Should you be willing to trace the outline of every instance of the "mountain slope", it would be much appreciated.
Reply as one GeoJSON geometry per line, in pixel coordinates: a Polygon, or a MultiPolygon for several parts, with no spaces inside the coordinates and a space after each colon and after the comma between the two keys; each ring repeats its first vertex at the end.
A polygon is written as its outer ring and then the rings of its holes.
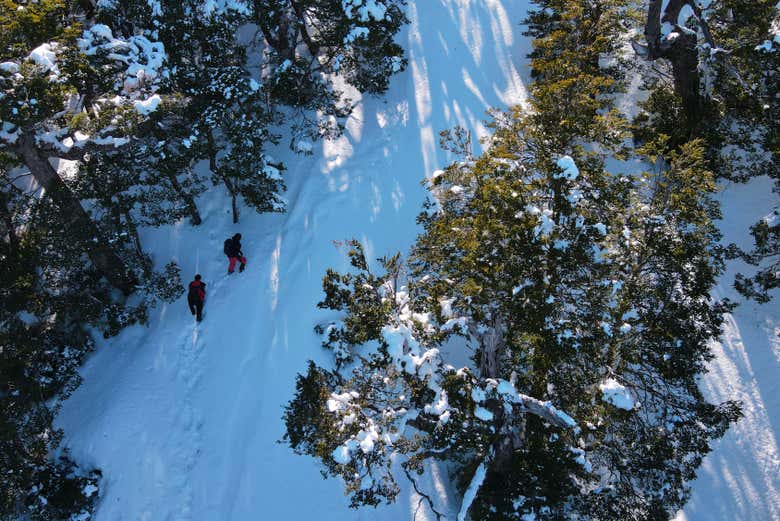
{"type": "MultiPolygon", "coordinates": [[[[327,266],[343,267],[346,259],[331,241],[354,237],[363,241],[371,257],[407,248],[415,235],[415,218],[425,195],[420,181],[448,160],[438,148],[438,131],[459,124],[481,134],[486,108],[521,102],[525,93],[520,73],[528,48],[519,24],[526,7],[524,2],[419,1],[408,4],[411,23],[400,41],[408,49],[410,69],[395,81],[386,99],[363,99],[340,140],[320,145],[312,157],[287,157],[288,211],[285,215],[254,215],[245,209],[240,225],[230,224],[229,203],[219,194],[202,199],[204,225],[147,231],[144,238],[161,264],[175,257],[186,278],[200,272],[208,286],[203,323],[196,327],[184,301],[156,309],[149,328],[133,328],[102,344],[83,369],[84,383],[65,405],[58,421],[76,460],[103,468],[105,479],[97,520],[375,519],[375,511],[349,511],[338,481],[323,481],[314,462],[276,443],[283,435],[282,407],[292,395],[296,373],[304,369],[308,358],[328,359],[311,328],[326,317],[315,308],[321,296],[321,279],[327,266]],[[240,230],[249,263],[246,272],[227,277],[221,241],[240,230]]],[[[395,505],[380,509],[383,519],[412,519],[419,499],[406,493],[395,505]]],[[[457,509],[458,499],[450,506],[446,480],[430,478],[427,489],[436,491],[441,510],[457,509]]],[[[444,477],[444,471],[436,468],[430,475],[444,477]]]]}
{"type": "MultiPolygon", "coordinates": [[[[286,156],[289,210],[283,215],[255,215],[244,209],[240,225],[231,224],[227,198],[218,192],[201,198],[204,225],[148,230],[144,237],[160,265],[173,258],[181,264],[185,278],[200,272],[208,286],[204,322],[196,327],[184,300],[155,310],[149,328],[131,327],[116,338],[102,343],[83,369],[84,383],[65,404],[57,421],[76,460],[105,471],[97,521],[288,519],[292,520],[413,519],[420,499],[406,490],[395,505],[374,510],[350,511],[338,481],[323,481],[313,460],[296,456],[276,441],[283,435],[282,407],[292,395],[295,374],[305,368],[307,359],[328,360],[311,328],[329,317],[315,308],[321,296],[321,279],[327,266],[345,268],[344,254],[331,241],[354,237],[363,241],[370,258],[406,249],[416,234],[414,219],[426,194],[419,182],[449,161],[438,147],[437,131],[460,124],[481,135],[485,110],[524,100],[529,43],[520,33],[527,2],[502,0],[411,0],[407,9],[411,23],[399,41],[408,50],[409,70],[394,80],[386,99],[362,99],[341,140],[318,144],[312,157],[286,156]],[[246,272],[227,277],[221,241],[240,230],[249,262],[246,272]]],[[[704,465],[691,503],[679,519],[780,519],[777,432],[780,428],[778,323],[769,306],[744,305],[734,314],[704,387],[713,399],[744,399],[747,417],[724,439],[704,465]]],[[[731,188],[725,193],[727,240],[738,240],[768,200],[764,186],[731,188]],[[765,194],[759,205],[752,204],[758,194],[765,194]]],[[[432,468],[425,484],[440,508],[454,518],[460,500],[447,483],[445,469],[432,468]]],[[[422,506],[416,519],[434,519],[422,506]]],[[[718,290],[731,295],[727,278],[718,290]]]]}

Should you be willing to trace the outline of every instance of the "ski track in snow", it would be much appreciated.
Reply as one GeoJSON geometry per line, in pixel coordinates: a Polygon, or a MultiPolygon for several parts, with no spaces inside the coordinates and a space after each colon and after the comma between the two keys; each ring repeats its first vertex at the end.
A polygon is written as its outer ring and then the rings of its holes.
{"type": "MultiPolygon", "coordinates": [[[[56,424],[65,430],[65,444],[84,467],[96,466],[105,472],[95,521],[241,521],[287,519],[292,521],[411,520],[424,521],[436,519],[407,485],[394,505],[356,511],[348,509],[340,481],[322,479],[315,460],[297,456],[281,443],[283,406],[293,395],[295,374],[304,371],[308,359],[327,364],[330,358],[311,329],[328,316],[317,308],[325,268],[346,269],[349,262],[332,241],[355,237],[363,242],[369,258],[406,250],[417,232],[415,219],[425,195],[419,182],[451,159],[438,148],[437,132],[460,124],[483,136],[486,109],[524,101],[526,95],[528,42],[519,23],[528,5],[524,0],[410,0],[407,12],[411,22],[399,38],[409,57],[409,70],[393,79],[385,98],[362,100],[339,140],[320,143],[311,158],[278,152],[287,161],[288,213],[257,215],[243,207],[240,225],[231,224],[228,199],[216,189],[198,202],[205,222],[196,229],[186,223],[145,232],[144,240],[159,265],[175,258],[187,282],[194,273],[201,273],[208,287],[203,322],[196,326],[183,299],[153,310],[149,328],[133,327],[99,346],[82,370],[84,383],[65,404],[56,424]],[[249,265],[244,273],[227,276],[221,241],[240,230],[249,265]]],[[[712,400],[743,399],[747,416],[719,443],[702,468],[689,505],[679,517],[680,521],[779,519],[777,430],[780,426],[777,380],[780,356],[776,320],[767,307],[745,306],[736,311],[703,386],[712,400]]],[[[449,519],[454,519],[460,500],[451,488],[445,467],[432,464],[419,482],[449,519]]],[[[751,210],[727,232],[727,238],[743,234],[755,213],[749,188],[740,200],[751,210]]]]}

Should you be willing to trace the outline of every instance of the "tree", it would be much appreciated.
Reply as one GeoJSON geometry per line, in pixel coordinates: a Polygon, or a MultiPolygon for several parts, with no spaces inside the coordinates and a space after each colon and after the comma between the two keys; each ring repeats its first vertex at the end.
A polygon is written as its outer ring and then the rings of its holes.
{"type": "Polygon", "coordinates": [[[190,0],[183,2],[159,1],[152,10],[145,1],[105,2],[96,16],[128,33],[139,32],[162,41],[169,55],[170,71],[163,90],[180,95],[184,106],[177,126],[185,130],[179,137],[166,137],[175,154],[191,160],[208,159],[214,184],[224,186],[230,195],[234,222],[239,218],[238,199],[258,211],[279,211],[284,209],[282,172],[285,168],[266,153],[267,146],[279,143],[281,136],[272,130],[284,121],[292,147],[296,152],[310,153],[313,139],[338,136],[343,129],[342,121],[352,112],[351,100],[335,85],[334,76],[365,93],[378,94],[386,91],[390,75],[405,67],[401,48],[391,40],[406,20],[401,8],[404,2],[398,0],[374,2],[368,7],[361,2],[268,0],[222,4],[190,0]],[[254,39],[241,35],[249,26],[257,29],[254,39]]]}
{"type": "Polygon", "coordinates": [[[82,32],[74,14],[68,12],[63,1],[39,2],[29,8],[6,1],[2,19],[13,40],[0,57],[5,60],[0,72],[3,101],[0,113],[3,123],[0,147],[14,162],[27,168],[47,195],[60,206],[69,229],[86,230],[88,239],[81,244],[93,263],[110,283],[128,295],[137,281],[119,256],[99,233],[88,212],[51,164],[53,158],[81,161],[92,151],[120,146],[128,141],[122,134],[133,120],[127,116],[134,107],[142,112],[160,99],[152,94],[163,63],[162,49],[142,36],[126,40],[116,40],[106,26],[97,26],[82,32]],[[143,83],[135,76],[146,78],[143,83]]]}
{"type": "MultiPolygon", "coordinates": [[[[286,440],[294,451],[320,459],[326,475],[342,477],[353,507],[393,499],[398,493],[395,462],[419,492],[414,476],[430,458],[447,460],[464,495],[458,519],[670,519],[687,500],[688,485],[709,446],[740,415],[738,403],[708,404],[695,383],[711,356],[707,342],[718,336],[728,303],[712,301],[709,293],[724,265],[713,220],[719,216],[703,141],[689,141],[672,153],[662,135],[634,152],[658,169],[637,175],[615,175],[605,170],[605,153],[624,154],[625,119],[614,110],[612,95],[623,88],[620,62],[611,70],[598,66],[612,57],[628,7],[625,2],[543,2],[528,20],[534,43],[530,111],[517,107],[493,114],[490,148],[479,157],[472,156],[469,134],[461,129],[442,134],[444,148],[459,158],[430,181],[431,200],[417,221],[424,227],[406,264],[397,257],[380,259],[381,273],[372,272],[358,243],[350,243],[351,273],[327,272],[322,285],[326,295],[320,306],[341,313],[341,321],[319,326],[324,346],[335,350],[336,370],[313,365],[297,379],[296,394],[285,410],[286,440]],[[472,364],[459,369],[450,362],[451,352],[472,351],[472,364]]],[[[439,517],[432,499],[423,493],[422,497],[439,517]]]]}
{"type": "Polygon", "coordinates": [[[391,463],[397,457],[411,479],[426,459],[441,458],[454,464],[465,494],[462,515],[469,511],[474,519],[518,519],[533,514],[540,518],[669,519],[685,502],[687,486],[713,438],[718,437],[739,414],[736,404],[708,405],[698,390],[695,379],[711,356],[707,342],[718,334],[727,303],[710,302],[709,291],[722,267],[713,220],[718,208],[708,197],[715,189],[700,143],[691,143],[661,175],[615,177],[603,170],[602,159],[593,154],[555,159],[538,155],[530,119],[514,114],[496,122],[490,151],[472,161],[457,161],[436,178],[431,190],[438,203],[419,217],[425,231],[417,240],[406,269],[397,257],[380,260],[385,271],[377,276],[370,269],[358,243],[350,243],[353,274],[327,273],[323,285],[326,295],[321,306],[344,313],[342,321],[323,328],[324,344],[339,353],[341,370],[327,370],[313,365],[298,380],[296,396],[286,408],[287,441],[295,451],[322,459],[327,474],[343,477],[354,506],[393,499],[398,491],[391,463]],[[456,369],[441,348],[459,334],[474,349],[473,366],[456,369]]]}
{"type": "MultiPolygon", "coordinates": [[[[636,122],[639,140],[652,139],[652,135],[665,134],[672,138],[666,143],[673,151],[692,138],[704,138],[707,144],[707,158],[713,171],[720,177],[742,182],[759,175],[768,175],[777,182],[780,170],[778,151],[779,133],[777,105],[774,101],[778,91],[778,45],[771,26],[778,18],[777,4],[771,1],[743,2],[720,0],[706,3],[682,0],[668,2],[652,1],[648,3],[644,44],[634,43],[639,55],[651,60],[669,61],[672,67],[673,86],[667,85],[662,76],[650,75],[651,94],[636,122]]],[[[740,274],[735,283],[737,291],[766,303],[775,284],[773,259],[779,250],[774,227],[770,216],[750,228],[755,240],[755,248],[747,253],[732,246],[732,256],[760,266],[753,278],[740,274]]]]}
{"type": "Polygon", "coordinates": [[[61,241],[62,235],[38,225],[48,212],[59,212],[51,200],[37,198],[20,191],[0,192],[0,340],[0,464],[4,470],[0,476],[0,518],[15,519],[21,516],[35,520],[68,519],[70,514],[89,512],[97,497],[99,472],[78,470],[65,452],[57,451],[62,433],[51,426],[60,402],[78,383],[77,369],[82,359],[93,347],[93,342],[78,321],[97,323],[107,312],[99,298],[106,299],[105,285],[97,283],[100,276],[93,266],[83,263],[83,254],[75,256],[66,253],[67,244],[61,241]]]}

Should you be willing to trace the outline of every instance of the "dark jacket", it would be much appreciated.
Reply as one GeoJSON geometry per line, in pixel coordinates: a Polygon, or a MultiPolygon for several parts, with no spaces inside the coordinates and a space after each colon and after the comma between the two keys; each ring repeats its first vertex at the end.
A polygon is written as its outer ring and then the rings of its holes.
{"type": "Polygon", "coordinates": [[[189,302],[203,302],[205,298],[206,293],[205,292],[206,284],[200,281],[194,280],[189,284],[188,299],[189,302]]]}
{"type": "Polygon", "coordinates": [[[234,238],[230,238],[225,241],[224,246],[224,253],[229,257],[238,257],[242,255],[241,248],[241,243],[239,239],[234,238]]]}

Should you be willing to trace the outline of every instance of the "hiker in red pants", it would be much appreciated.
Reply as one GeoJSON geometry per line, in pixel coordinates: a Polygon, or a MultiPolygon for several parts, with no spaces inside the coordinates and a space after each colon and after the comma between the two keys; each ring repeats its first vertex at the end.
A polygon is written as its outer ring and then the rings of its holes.
{"type": "Polygon", "coordinates": [[[190,310],[194,316],[196,314],[196,319],[199,323],[202,319],[202,312],[206,294],[205,291],[206,284],[201,281],[201,275],[197,274],[189,285],[188,296],[188,302],[190,310]]]}
{"type": "Polygon", "coordinates": [[[240,262],[239,272],[243,272],[247,261],[243,254],[240,241],[241,237],[241,233],[236,233],[232,238],[228,238],[224,243],[224,253],[229,259],[228,274],[232,274],[234,271],[236,262],[240,262]]]}

